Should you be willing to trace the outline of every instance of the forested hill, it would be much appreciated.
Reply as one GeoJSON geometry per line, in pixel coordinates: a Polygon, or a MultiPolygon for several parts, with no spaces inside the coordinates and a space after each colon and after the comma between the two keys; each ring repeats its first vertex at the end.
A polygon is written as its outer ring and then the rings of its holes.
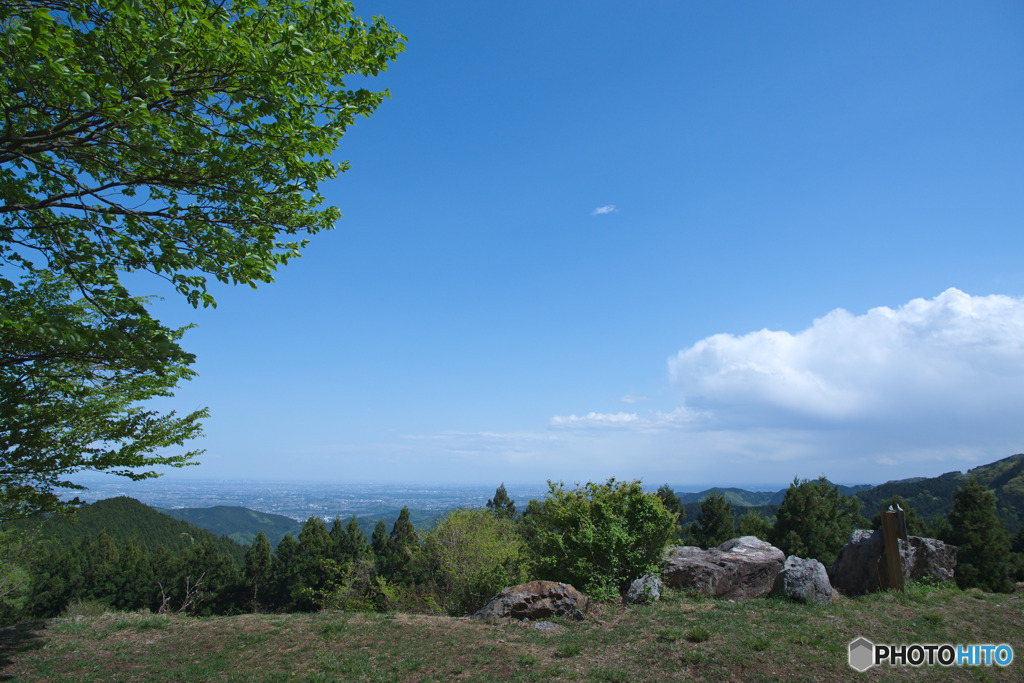
{"type": "Polygon", "coordinates": [[[120,543],[133,539],[151,553],[162,547],[174,554],[178,554],[186,549],[204,542],[209,542],[220,552],[228,554],[239,567],[243,566],[246,548],[226,536],[220,536],[210,531],[166,515],[134,499],[122,496],[103,500],[81,506],[71,517],[55,516],[47,519],[42,525],[41,534],[43,538],[67,546],[85,537],[97,538],[102,531],[120,543]]]}
{"type": "Polygon", "coordinates": [[[303,524],[286,516],[252,510],[244,507],[230,506],[214,506],[206,508],[189,508],[167,509],[156,508],[159,512],[227,537],[244,546],[250,546],[262,529],[271,545],[275,547],[288,532],[297,538],[303,524]]]}
{"type": "MultiPolygon", "coordinates": [[[[724,488],[715,487],[698,492],[686,492],[677,494],[684,505],[699,504],[710,494],[717,493],[733,506],[770,508],[780,505],[786,494],[787,489],[776,491],[750,491],[738,488],[724,488]]],[[[872,485],[863,485],[851,486],[837,485],[841,494],[849,496],[872,488],[872,485]]]]}
{"type": "Polygon", "coordinates": [[[880,510],[894,495],[898,495],[925,520],[930,520],[939,515],[945,515],[952,509],[955,492],[970,478],[974,477],[983,486],[993,491],[996,497],[999,516],[1010,533],[1016,533],[1024,524],[1024,454],[1017,454],[992,463],[973,468],[965,473],[952,472],[933,478],[893,481],[857,493],[863,511],[868,517],[880,510]]]}

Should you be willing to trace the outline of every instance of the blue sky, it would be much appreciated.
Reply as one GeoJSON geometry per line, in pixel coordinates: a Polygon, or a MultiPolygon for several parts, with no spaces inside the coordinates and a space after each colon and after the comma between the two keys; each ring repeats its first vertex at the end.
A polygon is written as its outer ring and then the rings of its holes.
{"type": "Polygon", "coordinates": [[[321,190],[345,214],[335,230],[315,237],[301,258],[260,289],[218,287],[218,309],[196,311],[171,297],[157,308],[166,323],[199,325],[184,338],[200,374],[165,405],[182,410],[210,406],[201,466],[175,476],[350,481],[487,483],[643,478],[648,484],[776,486],[796,476],[862,484],[963,469],[1024,451],[1024,117],[1024,6],[1019,3],[609,2],[374,2],[355,2],[360,15],[381,14],[409,37],[406,52],[373,86],[390,88],[391,100],[348,132],[335,156],[353,168],[321,190]]]}

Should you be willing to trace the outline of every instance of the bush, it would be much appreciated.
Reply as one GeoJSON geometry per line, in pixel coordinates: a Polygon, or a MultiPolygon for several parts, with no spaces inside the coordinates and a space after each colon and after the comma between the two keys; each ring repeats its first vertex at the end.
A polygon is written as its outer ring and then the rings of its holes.
{"type": "Polygon", "coordinates": [[[432,578],[441,606],[451,614],[466,614],[480,608],[492,597],[504,588],[524,582],[527,578],[529,561],[528,551],[516,525],[510,518],[482,509],[455,509],[444,518],[424,537],[423,556],[426,566],[426,575],[432,578]]]}
{"type": "Polygon", "coordinates": [[[568,583],[598,599],[611,597],[626,589],[630,582],[653,568],[660,560],[665,546],[677,533],[676,518],[655,494],[645,493],[639,481],[623,482],[610,479],[604,484],[589,483],[569,490],[561,483],[549,483],[549,491],[543,502],[531,501],[524,516],[524,524],[537,557],[541,578],[568,583]]]}

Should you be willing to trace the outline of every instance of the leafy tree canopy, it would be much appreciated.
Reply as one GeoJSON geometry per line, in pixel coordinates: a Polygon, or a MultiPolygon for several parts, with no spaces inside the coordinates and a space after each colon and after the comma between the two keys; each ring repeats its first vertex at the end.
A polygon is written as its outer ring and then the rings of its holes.
{"type": "Polygon", "coordinates": [[[15,0],[0,4],[0,326],[3,341],[0,451],[6,463],[0,477],[5,499],[22,503],[12,514],[24,514],[54,504],[51,488],[69,483],[65,476],[82,469],[99,469],[126,475],[141,467],[186,464],[197,452],[162,459],[153,452],[196,436],[203,411],[181,418],[155,416],[135,406],[187,379],[192,358],[177,346],[181,331],[165,330],[127,289],[124,275],[143,270],[164,279],[193,305],[215,305],[206,280],[252,285],[272,281],[275,269],[300,253],[304,237],[332,227],[340,214],[335,207],[324,207],[319,185],[348,167],[329,158],[356,115],[369,116],[388,93],[346,87],[345,79],[377,76],[404,48],[404,37],[381,19],[363,23],[350,3],[330,0],[15,0]],[[56,425],[56,416],[73,406],[77,411],[64,427],[56,425]],[[53,447],[55,440],[72,443],[69,454],[53,447]]]}
{"type": "Polygon", "coordinates": [[[627,588],[630,582],[649,570],[660,560],[662,551],[676,531],[676,516],[666,509],[658,497],[643,490],[639,481],[623,482],[610,479],[602,484],[591,483],[571,489],[549,482],[549,491],[543,502],[530,501],[522,523],[525,534],[533,546],[542,577],[567,583],[594,596],[609,596],[627,588]]]}

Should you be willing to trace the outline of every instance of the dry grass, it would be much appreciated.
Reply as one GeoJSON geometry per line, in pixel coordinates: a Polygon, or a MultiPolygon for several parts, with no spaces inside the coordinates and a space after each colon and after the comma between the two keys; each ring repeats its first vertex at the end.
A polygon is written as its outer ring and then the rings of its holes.
{"type": "Polygon", "coordinates": [[[855,680],[1024,680],[1024,601],[1018,595],[996,595],[915,586],[907,595],[881,594],[859,599],[840,598],[832,607],[806,606],[778,600],[713,601],[672,594],[656,605],[642,607],[600,606],[590,619],[581,623],[556,621],[558,629],[547,631],[525,624],[484,625],[468,620],[431,616],[340,613],[293,615],[248,615],[202,619],[135,614],[67,618],[18,626],[0,632],[0,679],[35,681],[291,681],[573,680],[592,681],[688,680],[726,681],[855,680]],[[1010,643],[1019,658],[1008,668],[876,667],[861,675],[847,666],[847,644],[860,635],[878,643],[1010,643]]]}

